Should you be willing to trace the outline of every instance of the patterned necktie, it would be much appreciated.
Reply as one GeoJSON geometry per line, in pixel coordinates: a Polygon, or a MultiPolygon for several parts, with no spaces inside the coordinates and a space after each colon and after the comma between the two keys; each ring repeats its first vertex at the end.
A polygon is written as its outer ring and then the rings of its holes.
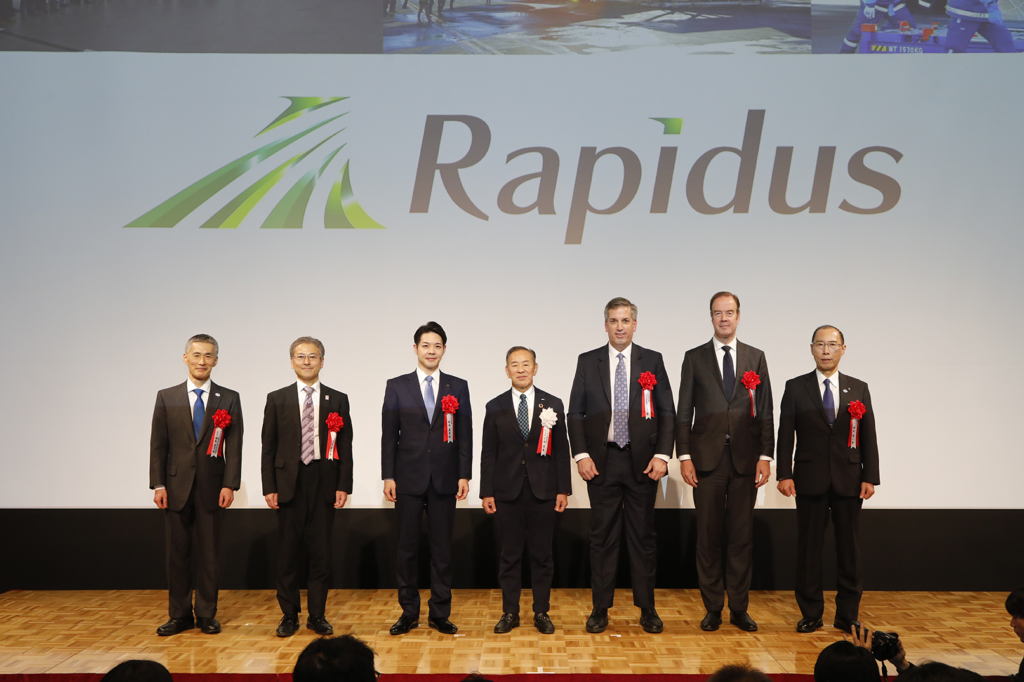
{"type": "Polygon", "coordinates": [[[520,398],[518,408],[518,421],[521,432],[524,439],[528,438],[530,429],[529,424],[527,398],[525,394],[520,394],[520,398]]]}
{"type": "Polygon", "coordinates": [[[197,397],[193,411],[193,424],[196,441],[198,443],[204,416],[205,408],[202,397],[203,389],[193,389],[197,397]]]}
{"type": "Polygon", "coordinates": [[[432,421],[433,414],[435,407],[435,395],[432,386],[432,376],[427,376],[426,379],[427,386],[425,392],[424,402],[428,417],[428,421],[432,421]]]}
{"type": "Polygon", "coordinates": [[[314,447],[315,443],[314,426],[314,408],[312,399],[313,387],[308,386],[303,389],[306,394],[302,414],[302,440],[301,459],[304,464],[308,465],[314,458],[314,447]]]}
{"type": "Polygon", "coordinates": [[[615,442],[620,448],[624,448],[629,443],[628,424],[628,393],[626,377],[626,365],[624,355],[620,352],[617,356],[618,362],[615,373],[613,415],[614,427],[613,431],[615,442]]]}
{"type": "Polygon", "coordinates": [[[723,384],[727,400],[731,402],[734,394],[735,382],[735,371],[730,346],[723,346],[722,348],[725,353],[723,360],[723,384]]]}
{"type": "Polygon", "coordinates": [[[836,413],[833,395],[831,389],[831,385],[829,379],[825,378],[824,382],[823,405],[829,425],[833,426],[836,418],[836,413]]]}

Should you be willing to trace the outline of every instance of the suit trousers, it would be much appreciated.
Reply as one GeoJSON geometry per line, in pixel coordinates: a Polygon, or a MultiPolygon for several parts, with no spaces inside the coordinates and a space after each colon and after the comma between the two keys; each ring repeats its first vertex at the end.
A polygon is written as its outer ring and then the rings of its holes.
{"type": "Polygon", "coordinates": [[[197,499],[197,485],[194,481],[184,507],[179,511],[165,510],[166,549],[169,590],[169,617],[187,620],[193,619],[192,593],[193,589],[192,566],[193,532],[198,558],[195,584],[195,617],[212,618],[216,616],[218,595],[218,552],[224,509],[219,508],[209,512],[197,499]]]}
{"type": "Polygon", "coordinates": [[[308,616],[324,616],[331,575],[331,543],[334,515],[333,505],[326,502],[326,492],[323,488],[322,467],[330,465],[321,458],[304,465],[300,461],[293,498],[284,504],[280,504],[277,512],[278,522],[277,598],[283,614],[295,617],[301,612],[300,581],[300,550],[304,543],[308,555],[307,608],[308,616]]]}
{"type": "Polygon", "coordinates": [[[753,511],[756,500],[755,475],[741,475],[734,466],[730,445],[725,445],[715,470],[697,472],[697,485],[693,491],[697,522],[697,541],[696,554],[699,586],[705,607],[708,611],[723,611],[726,588],[729,596],[729,609],[735,612],[745,612],[748,607],[748,593],[752,578],[753,540],[753,511]],[[723,576],[723,550],[725,555],[723,576]]]}
{"type": "Polygon", "coordinates": [[[836,617],[847,622],[858,620],[859,605],[863,591],[859,545],[859,526],[862,501],[860,497],[839,496],[831,486],[826,493],[819,495],[797,495],[798,549],[795,595],[803,617],[820,618],[824,611],[822,568],[822,547],[830,510],[834,529],[837,557],[837,574],[836,617]]]}
{"type": "Polygon", "coordinates": [[[621,449],[613,443],[607,443],[606,471],[601,472],[602,483],[588,482],[588,490],[591,506],[591,543],[592,595],[594,608],[609,608],[613,605],[622,526],[624,517],[634,605],[643,609],[653,609],[657,556],[654,523],[654,507],[658,484],[652,480],[638,481],[634,473],[630,448],[621,449]]]}
{"type": "Polygon", "coordinates": [[[430,618],[449,618],[451,613],[451,588],[453,571],[451,557],[451,547],[456,501],[455,494],[439,494],[434,488],[432,482],[428,482],[427,489],[422,495],[416,495],[397,493],[395,506],[398,526],[398,548],[396,565],[398,597],[404,615],[418,618],[421,602],[418,587],[418,562],[420,534],[423,512],[427,513],[430,555],[431,594],[428,604],[430,618]]]}
{"type": "Polygon", "coordinates": [[[514,501],[497,501],[497,518],[501,540],[501,549],[499,569],[499,583],[502,590],[503,612],[518,614],[522,583],[521,572],[524,550],[528,544],[531,561],[531,582],[534,613],[547,613],[550,609],[550,594],[554,571],[553,550],[553,539],[556,517],[555,500],[543,500],[534,496],[528,477],[523,483],[520,494],[514,501]]]}

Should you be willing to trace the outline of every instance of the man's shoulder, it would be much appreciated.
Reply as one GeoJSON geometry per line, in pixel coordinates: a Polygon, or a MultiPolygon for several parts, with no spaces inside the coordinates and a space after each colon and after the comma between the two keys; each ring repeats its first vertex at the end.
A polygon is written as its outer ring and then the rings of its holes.
{"type": "Polygon", "coordinates": [[[866,389],[869,385],[864,381],[844,373],[840,373],[840,379],[842,383],[851,388],[866,389]]]}
{"type": "Polygon", "coordinates": [[[445,382],[454,387],[463,388],[468,388],[468,382],[461,378],[454,375],[442,372],[442,376],[445,382]]]}
{"type": "Polygon", "coordinates": [[[797,387],[808,382],[816,383],[816,373],[812,370],[811,372],[799,375],[786,381],[786,388],[797,387]]]}
{"type": "Polygon", "coordinates": [[[662,355],[660,352],[641,346],[638,344],[633,344],[634,348],[642,359],[644,361],[657,361],[662,359],[662,355]]]}
{"type": "Polygon", "coordinates": [[[507,400],[511,406],[510,390],[507,390],[488,401],[485,406],[485,411],[489,414],[494,411],[498,411],[502,409],[502,403],[507,400]]]}
{"type": "Polygon", "coordinates": [[[706,342],[687,350],[684,355],[684,358],[690,356],[711,350],[713,350],[713,342],[709,340],[706,342]]]}
{"type": "Polygon", "coordinates": [[[320,389],[321,387],[321,392],[325,399],[330,399],[330,396],[337,396],[340,398],[348,398],[347,394],[339,390],[332,388],[321,382],[320,389]]]}
{"type": "Polygon", "coordinates": [[[268,400],[279,400],[284,397],[286,397],[290,390],[295,396],[297,401],[298,397],[296,384],[294,382],[268,393],[268,400]]]}
{"type": "Polygon", "coordinates": [[[563,402],[560,398],[538,388],[535,388],[535,405],[545,404],[548,407],[558,408],[563,407],[563,402]]]}
{"type": "Polygon", "coordinates": [[[763,356],[764,352],[760,349],[754,346],[745,343],[737,339],[737,350],[744,350],[745,352],[763,356]]]}
{"type": "Polygon", "coordinates": [[[211,382],[211,388],[214,393],[220,393],[222,397],[228,397],[236,399],[239,397],[239,393],[232,389],[226,387],[215,382],[211,382]]]}
{"type": "Polygon", "coordinates": [[[591,361],[600,358],[604,354],[608,354],[608,344],[603,345],[594,349],[580,353],[578,357],[579,362],[591,361]]]}
{"type": "Polygon", "coordinates": [[[158,390],[158,396],[165,396],[178,393],[183,396],[186,394],[186,387],[187,381],[165,388],[158,390]]]}

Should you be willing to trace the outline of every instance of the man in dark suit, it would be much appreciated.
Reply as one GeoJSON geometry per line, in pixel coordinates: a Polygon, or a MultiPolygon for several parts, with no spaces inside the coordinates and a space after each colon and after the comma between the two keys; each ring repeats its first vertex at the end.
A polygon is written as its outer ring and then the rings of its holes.
{"type": "Polygon", "coordinates": [[[403,613],[390,630],[391,635],[403,634],[418,626],[420,603],[418,587],[418,554],[421,522],[424,509],[428,515],[431,564],[431,591],[428,625],[444,634],[455,634],[459,629],[450,621],[452,572],[451,545],[456,501],[466,498],[472,473],[472,417],[468,385],[465,380],[439,372],[439,366],[446,349],[447,335],[439,324],[429,321],[414,333],[414,351],[418,359],[415,372],[390,379],[387,383],[382,411],[381,457],[385,499],[395,503],[398,529],[398,549],[396,565],[399,601],[403,613]]]}
{"type": "Polygon", "coordinates": [[[824,604],[822,588],[822,546],[830,510],[834,527],[837,553],[838,586],[834,627],[850,633],[851,624],[858,619],[859,605],[863,591],[859,545],[859,522],[862,503],[874,494],[874,486],[880,483],[874,412],[867,383],[838,372],[839,363],[846,349],[842,332],[833,326],[821,326],[812,333],[811,351],[816,365],[815,371],[787,381],[782,401],[778,441],[779,458],[777,472],[778,490],[786,496],[796,496],[798,528],[798,550],[795,595],[803,617],[798,623],[797,632],[809,633],[821,627],[824,604]],[[794,435],[796,439],[795,468],[793,463],[794,435]]]}
{"type": "Polygon", "coordinates": [[[684,481],[692,486],[697,520],[697,569],[702,598],[707,611],[700,627],[707,632],[719,629],[727,587],[729,595],[730,622],[745,631],[757,631],[757,623],[748,615],[748,593],[752,577],[753,515],[757,489],[768,481],[774,450],[773,402],[767,364],[762,351],[735,339],[740,317],[740,300],[731,292],[718,292],[711,298],[710,309],[714,335],[711,341],[686,352],[682,365],[679,394],[676,445],[684,481]],[[727,557],[723,577],[723,546],[727,557]]]}
{"type": "Polygon", "coordinates": [[[300,610],[299,548],[305,544],[309,559],[307,606],[307,628],[322,636],[334,633],[325,616],[331,573],[331,544],[334,510],[343,508],[352,489],[352,427],[347,395],[320,383],[319,374],[324,364],[324,345],[313,337],[299,337],[290,347],[291,364],[298,381],[268,394],[262,432],[262,474],[263,490],[268,507],[277,510],[278,528],[277,596],[283,615],[276,634],[280,637],[292,636],[297,629],[300,610]]]}
{"type": "Polygon", "coordinates": [[[519,626],[519,603],[521,592],[521,570],[524,548],[528,543],[531,559],[531,582],[533,597],[534,626],[544,635],[556,631],[549,617],[551,585],[554,571],[553,540],[556,512],[564,512],[571,489],[570,453],[563,402],[532,385],[538,368],[534,351],[517,345],[507,352],[505,370],[512,383],[511,392],[506,391],[487,403],[482,436],[480,495],[486,512],[497,516],[502,546],[499,575],[503,598],[503,615],[493,630],[501,635],[519,626]]]}
{"type": "Polygon", "coordinates": [[[657,556],[654,511],[658,480],[665,475],[672,452],[672,435],[675,411],[669,382],[661,354],[631,343],[637,324],[637,307],[625,298],[614,298],[605,306],[604,315],[609,344],[580,355],[570,397],[568,424],[570,442],[580,475],[587,481],[591,510],[591,558],[593,611],[585,626],[589,633],[603,632],[608,624],[607,611],[613,604],[622,523],[625,519],[634,605],[641,609],[640,624],[646,632],[662,632],[663,624],[655,609],[654,592],[657,556]]]}
{"type": "Polygon", "coordinates": [[[218,553],[224,510],[231,505],[235,491],[240,485],[243,427],[239,393],[211,382],[211,374],[218,361],[219,345],[212,336],[201,334],[187,340],[183,360],[190,376],[184,383],[158,392],[152,422],[150,464],[150,488],[155,490],[154,501],[158,508],[166,510],[165,522],[170,619],[156,631],[161,636],[173,635],[198,625],[203,634],[220,633],[220,624],[216,619],[218,591],[218,553]],[[198,542],[197,575],[194,615],[192,600],[192,559],[193,531],[198,542]],[[221,410],[230,416],[230,425],[219,429],[212,419],[221,410]]]}

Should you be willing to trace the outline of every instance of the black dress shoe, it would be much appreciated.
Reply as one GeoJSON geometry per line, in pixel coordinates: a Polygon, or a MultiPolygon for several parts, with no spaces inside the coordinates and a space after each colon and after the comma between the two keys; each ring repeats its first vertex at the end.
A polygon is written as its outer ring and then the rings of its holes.
{"type": "Polygon", "coordinates": [[[160,636],[171,636],[195,627],[193,619],[180,619],[172,618],[158,628],[156,633],[160,636]]]}
{"type": "Polygon", "coordinates": [[[454,635],[458,632],[458,627],[447,618],[442,617],[440,618],[428,618],[428,623],[429,627],[438,630],[441,634],[454,635]]]}
{"type": "Polygon", "coordinates": [[[553,634],[555,631],[555,627],[546,612],[544,612],[535,614],[534,619],[534,625],[541,634],[553,634]]]}
{"type": "Polygon", "coordinates": [[[851,633],[852,627],[852,623],[836,617],[832,626],[848,634],[853,634],[851,633]]]}
{"type": "Polygon", "coordinates": [[[214,618],[203,618],[201,617],[196,619],[198,627],[203,634],[216,634],[221,632],[221,624],[214,618]]]}
{"type": "Polygon", "coordinates": [[[714,631],[718,630],[722,622],[721,611],[708,611],[704,618],[702,620],[700,626],[703,631],[714,631]]]}
{"type": "Polygon", "coordinates": [[[333,628],[323,615],[312,615],[307,618],[307,629],[313,630],[318,636],[328,636],[333,635],[333,628]]]}
{"type": "Polygon", "coordinates": [[[649,609],[641,609],[640,621],[639,622],[645,632],[652,633],[661,633],[663,630],[663,622],[658,615],[655,608],[649,609]]]}
{"type": "Polygon", "coordinates": [[[498,634],[504,634],[510,632],[512,629],[520,626],[520,619],[518,614],[504,613],[494,628],[494,632],[498,634]]]}
{"type": "Polygon", "coordinates": [[[297,616],[284,615],[282,618],[276,631],[277,637],[289,637],[294,635],[298,629],[298,625],[297,616]]]}
{"type": "Polygon", "coordinates": [[[607,609],[599,608],[594,608],[591,615],[586,622],[585,628],[587,632],[596,634],[605,631],[608,625],[607,609]]]}
{"type": "Polygon", "coordinates": [[[746,611],[738,612],[730,611],[730,623],[736,626],[743,631],[752,632],[757,631],[758,627],[755,621],[750,617],[746,611]]]}
{"type": "Polygon", "coordinates": [[[390,629],[389,631],[391,635],[399,635],[407,633],[412,629],[418,628],[418,618],[416,617],[405,615],[403,614],[398,620],[390,629]]]}
{"type": "Polygon", "coordinates": [[[797,624],[796,631],[800,633],[811,633],[818,629],[823,627],[823,621],[819,618],[806,617],[801,619],[797,624]]]}

